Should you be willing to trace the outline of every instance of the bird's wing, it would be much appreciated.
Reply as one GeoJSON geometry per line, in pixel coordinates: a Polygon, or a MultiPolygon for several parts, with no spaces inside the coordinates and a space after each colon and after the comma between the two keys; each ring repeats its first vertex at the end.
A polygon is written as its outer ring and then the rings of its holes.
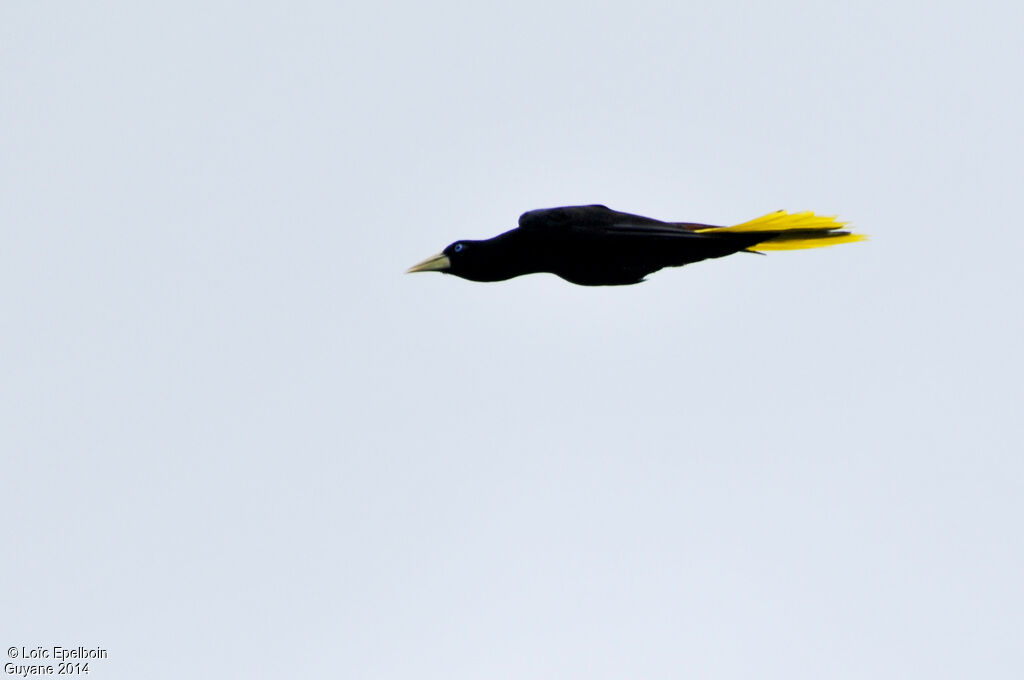
{"type": "Polygon", "coordinates": [[[519,229],[525,231],[542,231],[549,235],[555,232],[580,236],[584,235],[625,237],[632,236],[654,236],[682,238],[700,238],[697,230],[711,228],[712,225],[666,222],[638,215],[616,211],[601,205],[588,205],[584,206],[570,206],[530,211],[519,217],[519,229]]]}

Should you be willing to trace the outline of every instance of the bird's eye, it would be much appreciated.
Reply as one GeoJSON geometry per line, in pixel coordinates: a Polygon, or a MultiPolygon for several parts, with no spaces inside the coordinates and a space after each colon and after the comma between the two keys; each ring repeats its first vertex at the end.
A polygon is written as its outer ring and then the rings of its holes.
{"type": "Polygon", "coordinates": [[[456,253],[460,252],[464,249],[464,245],[460,243],[458,243],[454,246],[453,251],[456,253]]]}

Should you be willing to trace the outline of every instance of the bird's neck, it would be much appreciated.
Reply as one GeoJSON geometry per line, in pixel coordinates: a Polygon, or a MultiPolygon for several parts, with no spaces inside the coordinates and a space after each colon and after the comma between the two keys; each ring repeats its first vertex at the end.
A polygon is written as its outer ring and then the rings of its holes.
{"type": "Polygon", "coordinates": [[[522,238],[518,230],[511,230],[487,240],[477,242],[474,246],[473,268],[467,272],[466,278],[482,281],[498,281],[510,279],[521,275],[549,271],[544,267],[542,254],[538,252],[536,244],[522,238]]]}

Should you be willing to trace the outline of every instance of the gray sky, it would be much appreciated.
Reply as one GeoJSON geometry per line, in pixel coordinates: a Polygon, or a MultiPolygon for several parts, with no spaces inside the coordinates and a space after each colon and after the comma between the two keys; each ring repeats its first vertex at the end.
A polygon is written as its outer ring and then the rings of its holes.
{"type": "Polygon", "coordinates": [[[1021,339],[1022,19],[1020,3],[583,3],[236,3],[4,2],[0,8],[0,441],[3,463],[0,644],[7,646],[101,646],[110,656],[91,668],[94,678],[278,677],[405,678],[1020,678],[1024,670],[1024,484],[1021,339]],[[524,209],[590,202],[666,219],[735,224],[779,208],[837,214],[873,237],[868,244],[713,261],[656,274],[640,286],[586,290],[545,274],[489,286],[402,270],[458,238],[484,238],[509,228],[524,209]]]}

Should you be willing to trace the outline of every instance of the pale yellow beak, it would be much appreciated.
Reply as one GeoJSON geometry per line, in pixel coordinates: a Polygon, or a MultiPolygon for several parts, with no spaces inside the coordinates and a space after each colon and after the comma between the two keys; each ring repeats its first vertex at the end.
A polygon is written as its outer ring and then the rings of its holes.
{"type": "Polygon", "coordinates": [[[430,271],[447,271],[450,267],[450,260],[447,255],[441,253],[428,258],[408,269],[406,273],[410,273],[430,271]]]}

